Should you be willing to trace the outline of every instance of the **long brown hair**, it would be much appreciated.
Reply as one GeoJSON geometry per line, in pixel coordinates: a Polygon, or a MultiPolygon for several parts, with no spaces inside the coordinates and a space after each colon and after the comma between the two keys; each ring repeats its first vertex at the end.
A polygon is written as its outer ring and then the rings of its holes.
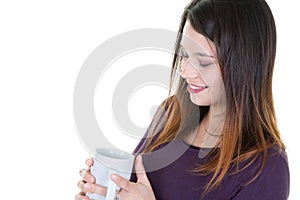
{"type": "MultiPolygon", "coordinates": [[[[226,115],[221,138],[221,148],[211,151],[212,158],[204,165],[198,167],[195,171],[202,174],[211,174],[211,181],[207,184],[206,192],[216,188],[221,182],[231,166],[236,166],[246,159],[250,160],[248,167],[262,153],[263,161],[258,173],[249,183],[257,177],[264,167],[267,157],[267,149],[275,145],[281,150],[285,148],[280,136],[277,126],[272,94],[272,79],[276,50],[276,28],[273,16],[267,3],[263,0],[194,0],[184,9],[178,33],[172,67],[170,90],[174,84],[176,72],[180,67],[180,44],[185,23],[188,19],[195,30],[215,43],[218,58],[226,93],[226,115]]],[[[187,133],[194,129],[208,112],[210,107],[201,107],[192,103],[186,89],[186,81],[180,77],[176,94],[165,101],[163,106],[167,114],[162,117],[159,113],[154,120],[155,124],[151,128],[145,152],[154,151],[159,145],[174,140],[178,135],[187,133]]]]}

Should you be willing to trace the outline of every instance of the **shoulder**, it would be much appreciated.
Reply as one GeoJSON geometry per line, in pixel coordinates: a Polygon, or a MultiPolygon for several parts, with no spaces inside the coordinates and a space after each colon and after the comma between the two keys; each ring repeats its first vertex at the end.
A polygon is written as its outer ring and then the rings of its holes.
{"type": "MultiPolygon", "coordinates": [[[[260,177],[259,175],[258,180],[264,183],[266,183],[266,187],[270,187],[272,183],[274,186],[274,181],[278,182],[277,183],[276,185],[283,187],[282,188],[286,186],[289,187],[289,169],[288,158],[286,153],[285,150],[280,149],[276,146],[269,148],[267,152],[267,159],[264,167],[262,171],[260,177]]],[[[260,162],[263,159],[259,159],[260,162]]]]}
{"type": "MultiPolygon", "coordinates": [[[[234,199],[244,199],[242,200],[252,199],[261,200],[259,199],[270,200],[283,200],[288,198],[289,194],[290,182],[290,178],[288,160],[287,155],[285,151],[275,146],[268,149],[266,162],[261,172],[256,179],[243,187],[240,188],[234,199]]],[[[262,152],[258,159],[249,166],[249,169],[246,169],[248,177],[256,175],[261,166],[263,160],[263,156],[262,152]]]]}
{"type": "Polygon", "coordinates": [[[269,148],[267,152],[267,156],[266,165],[263,171],[263,172],[278,171],[278,167],[280,170],[280,171],[284,171],[288,172],[289,171],[288,158],[286,153],[285,150],[280,149],[276,146],[269,148]]]}
{"type": "Polygon", "coordinates": [[[259,183],[263,183],[260,185],[266,189],[272,190],[276,190],[280,191],[284,193],[288,193],[289,191],[289,182],[290,178],[289,169],[288,158],[286,153],[285,150],[280,149],[276,146],[271,148],[268,151],[266,163],[257,181],[259,183]]]}

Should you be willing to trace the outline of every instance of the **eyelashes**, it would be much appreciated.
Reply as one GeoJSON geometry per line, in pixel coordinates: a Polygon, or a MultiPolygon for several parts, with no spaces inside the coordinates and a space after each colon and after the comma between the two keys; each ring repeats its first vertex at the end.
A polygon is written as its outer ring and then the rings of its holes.
{"type": "MultiPolygon", "coordinates": [[[[178,54],[179,59],[182,61],[183,59],[188,60],[189,58],[188,54],[185,52],[183,48],[181,48],[178,54]]],[[[198,59],[197,58],[197,62],[198,66],[203,67],[207,67],[213,64],[213,62],[208,62],[202,61],[198,59]]]]}
{"type": "Polygon", "coordinates": [[[200,62],[199,63],[200,67],[207,67],[213,64],[214,63],[208,63],[204,64],[200,62]]]}

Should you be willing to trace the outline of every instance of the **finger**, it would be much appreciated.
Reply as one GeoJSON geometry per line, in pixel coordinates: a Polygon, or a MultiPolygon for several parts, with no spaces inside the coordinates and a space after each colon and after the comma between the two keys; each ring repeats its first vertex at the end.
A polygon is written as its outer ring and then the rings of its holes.
{"type": "Polygon", "coordinates": [[[140,155],[136,157],[135,164],[135,168],[138,182],[145,183],[149,183],[148,178],[146,174],[145,169],[142,162],[142,156],[140,155]]]}
{"type": "Polygon", "coordinates": [[[119,195],[119,199],[121,200],[122,199],[126,199],[124,200],[128,199],[132,199],[132,193],[130,193],[124,190],[122,190],[117,194],[119,195]]]}
{"type": "Polygon", "coordinates": [[[132,183],[126,179],[116,174],[112,174],[110,178],[111,178],[111,180],[117,184],[121,189],[122,187],[122,191],[124,190],[130,192],[134,191],[133,190],[132,183]]]}
{"type": "Polygon", "coordinates": [[[80,180],[77,184],[78,188],[82,191],[83,190],[83,186],[86,182],[81,180],[81,182],[80,180]]]}
{"type": "Polygon", "coordinates": [[[85,181],[89,183],[95,183],[95,177],[92,175],[91,174],[89,171],[90,170],[82,169],[81,169],[79,173],[80,175],[84,180],[85,181]]]}
{"type": "Polygon", "coordinates": [[[89,199],[86,195],[85,197],[85,193],[81,192],[75,196],[75,200],[88,200],[89,199]]]}
{"type": "Polygon", "coordinates": [[[86,163],[86,164],[90,169],[91,165],[92,167],[94,163],[93,161],[93,158],[91,157],[87,159],[85,163],[86,163]]]}
{"type": "Polygon", "coordinates": [[[86,183],[82,185],[82,192],[89,193],[94,193],[98,194],[102,196],[106,196],[107,191],[107,187],[101,186],[96,184],[86,183]]]}
{"type": "Polygon", "coordinates": [[[85,169],[81,169],[79,172],[80,175],[83,179],[84,177],[89,171],[90,170],[85,169]]]}

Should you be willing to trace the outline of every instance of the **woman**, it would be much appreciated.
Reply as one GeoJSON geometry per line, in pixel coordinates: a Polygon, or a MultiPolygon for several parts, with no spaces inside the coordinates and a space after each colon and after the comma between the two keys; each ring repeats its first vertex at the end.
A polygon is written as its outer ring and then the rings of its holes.
{"type": "MultiPolygon", "coordinates": [[[[287,199],[289,194],[289,169],[284,145],[277,127],[272,94],[272,78],[276,49],[276,28],[272,14],[266,2],[261,0],[193,0],[186,8],[183,14],[177,39],[172,69],[171,87],[178,81],[176,93],[163,102],[156,114],[146,134],[136,149],[134,153],[143,153],[143,162],[141,156],[137,157],[135,167],[137,173],[133,175],[130,182],[116,175],[111,177],[122,189],[118,195],[118,199],[126,200],[133,199],[215,199],[251,199],[276,200],[287,199]],[[178,80],[176,75],[179,70],[180,76],[178,80]]],[[[104,196],[107,188],[94,184],[95,178],[86,170],[82,170],[83,181],[78,184],[81,191],[76,197],[77,200],[86,199],[85,192],[94,192],[104,196]]],[[[88,158],[87,163],[88,167],[92,166],[92,160],[88,158]]]]}

